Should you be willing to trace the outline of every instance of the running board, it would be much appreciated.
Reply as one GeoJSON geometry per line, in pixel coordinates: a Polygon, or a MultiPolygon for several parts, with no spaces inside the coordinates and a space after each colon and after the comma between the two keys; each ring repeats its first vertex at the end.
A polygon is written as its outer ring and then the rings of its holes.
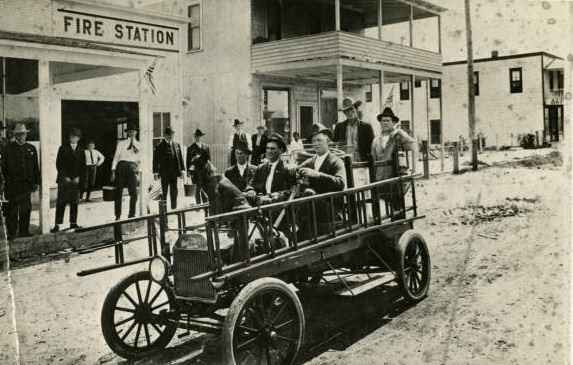
{"type": "Polygon", "coordinates": [[[363,281],[357,282],[345,282],[343,288],[339,290],[334,292],[335,295],[344,296],[354,296],[359,295],[382,285],[387,284],[394,281],[394,276],[390,273],[383,273],[385,274],[375,276],[371,275],[369,279],[363,281]]]}

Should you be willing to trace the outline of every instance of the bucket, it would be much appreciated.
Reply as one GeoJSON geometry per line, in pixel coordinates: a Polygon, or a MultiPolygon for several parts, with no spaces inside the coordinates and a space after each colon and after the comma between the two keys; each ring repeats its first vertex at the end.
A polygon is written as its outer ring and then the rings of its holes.
{"type": "Polygon", "coordinates": [[[103,186],[102,188],[103,196],[103,200],[106,201],[113,201],[115,200],[116,190],[115,186],[103,186]]]}
{"type": "Polygon", "coordinates": [[[184,186],[184,192],[186,197],[195,197],[196,191],[196,186],[195,184],[185,183],[184,186]]]}

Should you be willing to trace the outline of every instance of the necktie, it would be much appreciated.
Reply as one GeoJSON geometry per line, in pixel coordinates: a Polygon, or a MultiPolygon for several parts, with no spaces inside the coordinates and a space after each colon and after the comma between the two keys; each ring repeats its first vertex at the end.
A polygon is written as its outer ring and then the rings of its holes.
{"type": "Polygon", "coordinates": [[[133,149],[134,154],[135,153],[138,153],[138,151],[134,144],[133,145],[133,141],[134,140],[130,139],[130,144],[128,148],[128,150],[133,149]]]}
{"type": "Polygon", "coordinates": [[[90,149],[91,164],[92,165],[94,165],[93,151],[91,150],[90,149]]]}

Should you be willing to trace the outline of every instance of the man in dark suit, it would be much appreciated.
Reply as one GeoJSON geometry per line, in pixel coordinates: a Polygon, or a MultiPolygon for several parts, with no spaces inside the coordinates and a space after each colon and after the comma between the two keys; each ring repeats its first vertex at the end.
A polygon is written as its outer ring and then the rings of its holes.
{"type": "MultiPolygon", "coordinates": [[[[302,178],[308,180],[308,187],[302,193],[303,196],[341,191],[346,187],[346,172],[343,160],[335,155],[329,150],[328,145],[333,137],[333,133],[328,129],[321,129],[312,136],[313,145],[316,155],[304,161],[296,170],[302,178]]],[[[329,223],[331,219],[330,204],[324,201],[317,201],[315,209],[319,235],[325,232],[329,229],[329,223]]],[[[309,226],[305,224],[298,224],[301,229],[300,236],[303,240],[307,237],[309,232],[303,232],[309,226]]],[[[339,199],[335,199],[333,209],[338,210],[342,203],[339,199]]]]}
{"type": "Polygon", "coordinates": [[[210,149],[208,145],[202,141],[203,136],[205,135],[200,129],[196,129],[194,134],[195,142],[187,148],[186,159],[186,163],[187,175],[191,178],[193,183],[196,184],[196,203],[199,204],[208,200],[204,199],[201,187],[197,178],[191,170],[192,161],[194,157],[198,156],[203,150],[205,159],[208,161],[210,160],[210,149]]]}
{"type": "Polygon", "coordinates": [[[286,150],[286,145],[282,136],[276,133],[267,140],[266,147],[266,157],[268,161],[260,164],[250,183],[245,190],[247,198],[252,205],[257,203],[264,204],[287,200],[289,196],[291,187],[296,183],[294,171],[286,167],[279,156],[286,150]]]}
{"type": "Polygon", "coordinates": [[[262,157],[265,153],[267,138],[265,131],[265,127],[260,124],[257,128],[257,134],[252,135],[251,139],[253,151],[252,153],[251,162],[254,165],[258,165],[261,163],[262,157]]]}
{"type": "Polygon", "coordinates": [[[59,227],[63,222],[66,205],[70,204],[70,215],[69,220],[71,229],[80,228],[77,224],[78,207],[80,184],[80,178],[85,174],[85,154],[84,149],[78,146],[78,142],[81,137],[81,131],[74,127],[69,134],[69,142],[62,145],[58,151],[56,161],[56,167],[58,172],[57,179],[58,189],[56,205],[56,210],[55,225],[50,232],[55,233],[59,231],[59,227]]]}
{"type": "Polygon", "coordinates": [[[17,237],[30,237],[29,228],[31,208],[31,194],[38,189],[40,181],[40,173],[37,150],[34,146],[26,142],[27,134],[29,131],[24,124],[15,124],[13,132],[15,140],[9,143],[4,149],[2,155],[2,170],[5,179],[4,194],[8,204],[6,215],[7,231],[7,237],[10,241],[17,237]]]}
{"type": "Polygon", "coordinates": [[[225,170],[224,175],[229,180],[240,190],[244,192],[255,173],[258,167],[248,162],[248,156],[251,152],[247,144],[243,142],[239,142],[234,148],[237,162],[237,164],[225,170]]]}
{"type": "Polygon", "coordinates": [[[368,123],[360,120],[357,108],[361,105],[361,101],[355,101],[351,98],[344,98],[341,110],[345,115],[347,119],[346,120],[335,125],[333,138],[335,142],[339,142],[348,145],[353,145],[354,147],[353,162],[367,161],[371,161],[371,147],[374,134],[372,126],[368,123]]]}
{"type": "Polygon", "coordinates": [[[185,168],[179,143],[172,140],[175,133],[172,128],[168,127],[164,131],[164,139],[155,147],[153,155],[153,173],[156,180],[160,178],[161,182],[163,198],[166,199],[169,190],[171,205],[171,209],[176,209],[178,192],[177,185],[178,178],[184,176],[185,168]]]}

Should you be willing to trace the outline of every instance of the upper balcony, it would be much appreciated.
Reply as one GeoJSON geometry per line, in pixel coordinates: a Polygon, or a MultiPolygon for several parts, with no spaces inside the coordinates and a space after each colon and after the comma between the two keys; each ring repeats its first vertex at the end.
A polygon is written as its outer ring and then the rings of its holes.
{"type": "Polygon", "coordinates": [[[391,74],[414,75],[418,78],[441,78],[442,64],[440,30],[440,13],[443,9],[423,0],[252,0],[252,73],[279,76],[333,80],[338,65],[345,66],[345,80],[369,80],[377,78],[381,70],[391,74]]]}
{"type": "Polygon", "coordinates": [[[564,105],[564,77],[563,60],[553,60],[556,62],[552,62],[548,65],[545,65],[544,83],[544,87],[545,105],[564,105]]]}

